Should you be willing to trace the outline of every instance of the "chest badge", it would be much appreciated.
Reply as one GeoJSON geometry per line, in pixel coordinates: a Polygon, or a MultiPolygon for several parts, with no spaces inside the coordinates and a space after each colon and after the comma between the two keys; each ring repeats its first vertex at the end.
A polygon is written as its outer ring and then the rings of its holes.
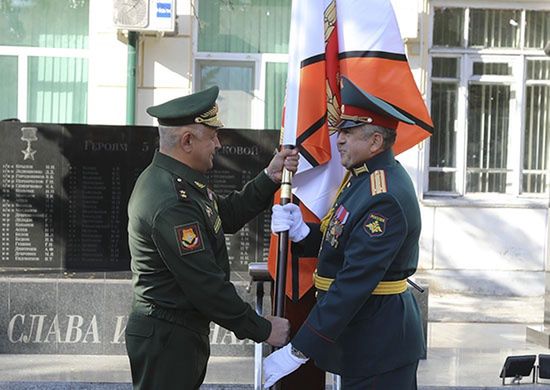
{"type": "Polygon", "coordinates": [[[220,218],[218,214],[217,213],[217,205],[215,201],[213,201],[213,204],[216,211],[213,210],[210,206],[206,205],[205,206],[205,210],[216,234],[218,233],[221,227],[222,223],[220,218]]]}
{"type": "Polygon", "coordinates": [[[343,232],[345,223],[346,223],[349,217],[349,211],[346,210],[344,206],[340,205],[334,214],[328,226],[326,239],[332,247],[337,248],[338,246],[338,241],[343,232]]]}
{"type": "Polygon", "coordinates": [[[210,200],[210,201],[214,202],[215,198],[214,192],[209,188],[207,188],[207,193],[208,197],[210,200]]]}
{"type": "Polygon", "coordinates": [[[364,225],[364,229],[367,234],[371,237],[376,237],[381,236],[385,233],[386,225],[387,218],[379,214],[375,213],[371,213],[368,217],[364,225]]]}
{"type": "Polygon", "coordinates": [[[212,209],[212,208],[207,205],[205,205],[205,209],[207,214],[210,219],[212,219],[212,218],[214,214],[213,210],[212,209]]]}

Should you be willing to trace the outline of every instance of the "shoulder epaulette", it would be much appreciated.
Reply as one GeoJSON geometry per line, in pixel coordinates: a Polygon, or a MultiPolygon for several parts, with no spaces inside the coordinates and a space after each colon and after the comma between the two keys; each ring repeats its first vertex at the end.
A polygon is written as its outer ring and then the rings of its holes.
{"type": "Polygon", "coordinates": [[[185,182],[186,181],[179,177],[174,177],[174,187],[176,191],[177,195],[180,200],[187,200],[188,198],[188,194],[185,182]]]}
{"type": "Polygon", "coordinates": [[[387,192],[387,187],[385,171],[383,170],[377,170],[372,173],[370,177],[371,187],[371,194],[374,195],[387,192]]]}

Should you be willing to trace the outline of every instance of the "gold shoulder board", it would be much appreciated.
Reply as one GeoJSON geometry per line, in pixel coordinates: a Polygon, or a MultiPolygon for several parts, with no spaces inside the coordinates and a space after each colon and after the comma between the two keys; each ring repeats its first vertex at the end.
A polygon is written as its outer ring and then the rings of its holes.
{"type": "Polygon", "coordinates": [[[387,188],[385,172],[384,170],[377,170],[372,173],[370,177],[371,185],[371,194],[374,195],[387,192],[387,188]]]}

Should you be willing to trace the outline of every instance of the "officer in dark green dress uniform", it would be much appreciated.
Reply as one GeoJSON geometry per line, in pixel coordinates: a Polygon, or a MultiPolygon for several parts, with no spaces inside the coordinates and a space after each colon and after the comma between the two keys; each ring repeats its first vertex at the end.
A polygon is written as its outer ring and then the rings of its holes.
{"type": "Polygon", "coordinates": [[[285,150],[277,153],[266,169],[241,190],[220,198],[208,187],[205,174],[212,166],[215,152],[220,148],[217,132],[222,125],[217,116],[216,99],[219,91],[216,86],[203,91],[148,108],[147,112],[159,121],[160,149],[155,154],[152,162],[139,177],[130,199],[128,209],[129,221],[128,228],[134,300],[125,333],[134,389],[166,390],[173,389],[191,390],[199,388],[205,376],[209,352],[209,333],[211,320],[234,333],[239,337],[280,346],[288,342],[289,324],[286,319],[268,316],[264,318],[256,314],[249,304],[241,299],[229,279],[230,273],[224,233],[234,233],[272,203],[272,197],[279,185],[283,166],[295,172],[298,162],[297,151],[285,150]]]}
{"type": "Polygon", "coordinates": [[[417,271],[421,222],[418,201],[410,178],[404,168],[395,160],[391,148],[395,140],[397,121],[412,122],[383,101],[364,92],[347,79],[343,79],[342,99],[343,107],[342,121],[339,125],[337,143],[342,165],[349,170],[349,177],[342,187],[330,212],[320,225],[306,225],[303,221],[298,207],[294,205],[273,206],[272,230],[276,232],[288,230],[295,251],[306,257],[316,255],[315,248],[320,248],[318,267],[314,279],[318,293],[317,302],[304,323],[288,345],[267,357],[264,363],[264,369],[267,387],[296,369],[308,359],[313,359],[319,368],[342,375],[342,389],[358,389],[409,390],[417,388],[416,375],[418,362],[425,350],[420,313],[412,293],[408,291],[406,279],[417,271]]]}

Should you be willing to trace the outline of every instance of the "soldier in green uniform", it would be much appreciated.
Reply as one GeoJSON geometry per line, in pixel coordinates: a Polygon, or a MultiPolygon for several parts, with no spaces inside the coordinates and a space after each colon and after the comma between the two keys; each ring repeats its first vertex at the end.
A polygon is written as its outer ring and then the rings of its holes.
{"type": "Polygon", "coordinates": [[[318,292],[317,302],[304,323],[288,345],[267,357],[264,366],[266,388],[296,369],[310,358],[322,369],[342,375],[342,389],[368,390],[372,389],[395,390],[413,390],[417,388],[416,375],[418,362],[425,350],[420,313],[412,293],[408,291],[406,279],[417,271],[421,222],[418,202],[413,185],[406,171],[395,159],[391,148],[395,140],[398,121],[413,123],[408,118],[383,101],[365,92],[343,77],[342,101],[343,105],[342,121],[339,125],[337,143],[342,165],[349,170],[349,179],[341,189],[330,212],[320,225],[305,225],[297,205],[273,206],[272,230],[276,232],[288,230],[294,252],[307,258],[320,248],[318,267],[313,279],[318,292]]]}
{"type": "Polygon", "coordinates": [[[298,164],[297,151],[284,150],[277,153],[264,171],[244,186],[242,190],[220,198],[208,187],[205,174],[213,165],[214,154],[221,147],[217,135],[218,128],[223,125],[218,118],[216,101],[219,91],[217,86],[203,91],[148,108],[147,112],[158,119],[159,125],[160,146],[151,163],[138,178],[129,202],[128,211],[129,221],[128,228],[134,298],[125,333],[127,350],[130,361],[134,389],[166,390],[173,389],[191,390],[199,388],[204,379],[209,355],[209,334],[211,321],[234,332],[239,337],[280,346],[288,342],[289,322],[284,318],[257,315],[250,305],[242,300],[229,280],[230,271],[224,233],[234,233],[271,204],[272,197],[279,185],[283,166],[294,172],[298,164]]]}

